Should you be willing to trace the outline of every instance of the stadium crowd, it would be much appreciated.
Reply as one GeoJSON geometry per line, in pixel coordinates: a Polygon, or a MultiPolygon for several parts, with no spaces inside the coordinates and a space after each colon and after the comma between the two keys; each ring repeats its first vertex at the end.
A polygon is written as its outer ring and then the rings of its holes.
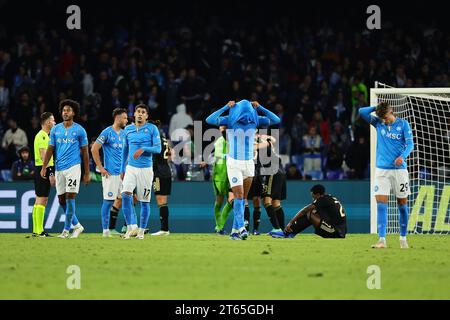
{"type": "Polygon", "coordinates": [[[186,128],[196,120],[203,121],[214,110],[233,100],[247,99],[258,101],[281,118],[278,153],[283,156],[288,179],[365,179],[369,177],[369,126],[358,117],[358,109],[369,104],[369,89],[378,81],[397,87],[448,87],[450,71],[450,35],[432,26],[417,26],[413,29],[387,26],[382,33],[334,28],[325,24],[318,28],[299,27],[294,19],[278,18],[258,26],[246,25],[245,21],[228,24],[222,19],[212,16],[201,25],[180,23],[167,24],[160,21],[136,21],[126,24],[103,25],[99,24],[77,31],[52,28],[42,21],[30,32],[20,33],[0,25],[0,164],[3,180],[25,178],[20,170],[32,171],[28,163],[33,154],[33,138],[40,128],[39,115],[45,111],[53,112],[59,122],[58,101],[69,98],[79,101],[82,109],[77,121],[85,127],[90,139],[95,139],[103,128],[111,124],[111,111],[118,106],[126,108],[131,117],[137,104],[144,103],[150,107],[152,119],[160,119],[168,136],[176,129],[186,128]]]}

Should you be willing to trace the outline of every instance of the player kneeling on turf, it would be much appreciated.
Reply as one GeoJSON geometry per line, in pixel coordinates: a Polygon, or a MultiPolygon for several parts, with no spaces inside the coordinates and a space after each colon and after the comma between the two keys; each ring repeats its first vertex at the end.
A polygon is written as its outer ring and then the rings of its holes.
{"type": "Polygon", "coordinates": [[[345,210],[338,199],[329,194],[325,194],[325,188],[321,185],[316,185],[311,188],[311,195],[314,201],[309,205],[299,211],[286,227],[283,232],[274,233],[271,237],[278,238],[292,238],[296,235],[312,225],[314,228],[316,234],[324,238],[344,238],[347,232],[346,217],[345,210]]]}

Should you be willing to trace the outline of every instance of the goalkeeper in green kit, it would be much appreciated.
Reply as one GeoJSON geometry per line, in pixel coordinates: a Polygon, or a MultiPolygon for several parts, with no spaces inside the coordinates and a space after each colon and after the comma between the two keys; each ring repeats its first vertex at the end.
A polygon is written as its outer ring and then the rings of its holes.
{"type": "Polygon", "coordinates": [[[226,134],[226,126],[220,126],[219,129],[222,133],[222,137],[218,138],[214,144],[215,151],[214,152],[214,162],[212,178],[213,187],[216,199],[215,200],[214,210],[216,225],[215,230],[218,235],[226,235],[224,227],[228,217],[233,208],[233,195],[230,188],[227,174],[226,157],[228,144],[225,138],[226,134]],[[227,200],[225,205],[222,209],[223,202],[227,200]]]}

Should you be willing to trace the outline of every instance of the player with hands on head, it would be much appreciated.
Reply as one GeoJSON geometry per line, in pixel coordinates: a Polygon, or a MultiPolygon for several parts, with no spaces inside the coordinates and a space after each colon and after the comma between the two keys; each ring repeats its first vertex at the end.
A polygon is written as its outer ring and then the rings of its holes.
{"type": "Polygon", "coordinates": [[[406,160],[414,148],[413,137],[412,131],[410,125],[407,120],[399,118],[394,115],[392,106],[385,102],[381,102],[375,107],[370,106],[359,109],[359,113],[362,118],[376,128],[377,134],[376,159],[376,165],[374,181],[375,183],[374,191],[377,204],[377,222],[379,238],[378,242],[371,247],[376,248],[387,248],[386,235],[388,219],[388,201],[391,188],[393,189],[397,198],[397,204],[399,216],[400,232],[400,248],[408,248],[408,244],[406,238],[409,214],[408,201],[408,197],[410,194],[409,175],[406,160]],[[371,114],[375,111],[375,115],[371,114]]]}
{"type": "Polygon", "coordinates": [[[244,215],[246,199],[251,186],[255,170],[255,165],[253,160],[254,152],[254,142],[256,129],[260,126],[268,126],[280,123],[280,118],[270,111],[263,107],[256,101],[251,102],[245,99],[238,102],[230,101],[223,107],[210,115],[206,120],[208,124],[216,126],[227,126],[227,140],[229,146],[226,158],[227,172],[229,182],[234,195],[233,207],[234,213],[233,225],[230,239],[235,240],[246,240],[249,234],[245,228],[244,215]],[[221,115],[228,111],[228,116],[221,115]],[[263,116],[258,115],[259,111],[263,116]]]}

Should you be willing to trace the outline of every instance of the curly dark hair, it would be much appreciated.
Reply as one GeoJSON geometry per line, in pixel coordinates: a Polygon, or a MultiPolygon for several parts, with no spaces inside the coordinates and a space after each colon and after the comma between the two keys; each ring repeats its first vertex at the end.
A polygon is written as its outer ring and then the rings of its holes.
{"type": "Polygon", "coordinates": [[[69,99],[64,99],[66,100],[62,100],[59,104],[59,110],[60,114],[62,114],[63,108],[66,106],[70,106],[75,114],[75,117],[79,115],[80,106],[79,103],[73,100],[69,99]]]}
{"type": "Polygon", "coordinates": [[[383,119],[389,111],[390,107],[390,105],[386,102],[380,102],[377,106],[375,112],[377,116],[381,119],[383,119]]]}

